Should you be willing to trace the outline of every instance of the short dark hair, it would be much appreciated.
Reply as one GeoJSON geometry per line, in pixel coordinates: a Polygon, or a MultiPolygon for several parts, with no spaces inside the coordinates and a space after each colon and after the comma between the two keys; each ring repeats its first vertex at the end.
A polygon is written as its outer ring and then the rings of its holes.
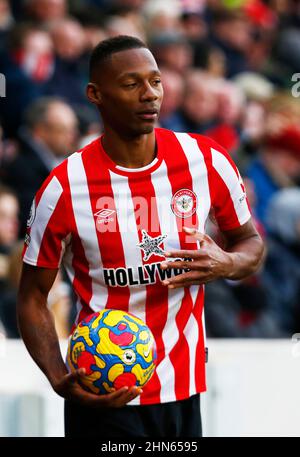
{"type": "Polygon", "coordinates": [[[102,62],[110,57],[114,53],[123,51],[131,49],[144,48],[148,48],[146,44],[138,38],[130,36],[124,35],[120,35],[112,38],[106,39],[100,42],[93,50],[90,57],[89,68],[89,72],[90,80],[92,80],[95,75],[95,73],[99,68],[102,62]]]}

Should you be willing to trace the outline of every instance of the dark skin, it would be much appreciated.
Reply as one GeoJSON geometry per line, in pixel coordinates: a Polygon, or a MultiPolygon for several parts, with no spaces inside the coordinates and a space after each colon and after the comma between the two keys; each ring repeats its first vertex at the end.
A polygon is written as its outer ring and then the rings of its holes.
{"type": "MultiPolygon", "coordinates": [[[[87,95],[90,101],[98,107],[104,123],[103,147],[112,160],[119,165],[129,168],[138,168],[148,165],[155,158],[156,150],[154,126],[158,116],[163,94],[159,70],[154,58],[148,49],[140,48],[114,53],[102,66],[101,71],[94,71],[91,82],[87,85],[87,95]]],[[[47,377],[53,388],[60,396],[93,407],[122,407],[141,393],[141,389],[125,387],[109,394],[99,396],[85,391],[80,384],[80,376],[84,375],[84,370],[77,370],[74,374],[69,374],[62,358],[51,312],[47,309],[47,298],[56,276],[58,270],[30,266],[24,263],[19,291],[17,309],[20,332],[32,357],[47,377]]],[[[192,241],[199,239],[201,249],[190,251],[177,250],[165,254],[169,258],[191,258],[192,262],[181,261],[171,262],[162,262],[162,268],[189,268],[190,271],[163,282],[166,287],[172,288],[205,283],[219,278],[242,279],[253,273],[260,265],[264,250],[262,241],[251,220],[239,228],[222,233],[226,242],[224,249],[220,248],[211,238],[198,232],[186,232],[192,241]]]]}
{"type": "Polygon", "coordinates": [[[80,369],[73,373],[69,373],[61,355],[57,336],[54,325],[53,316],[47,307],[47,297],[56,277],[58,270],[45,268],[34,267],[24,263],[19,290],[17,306],[18,319],[20,331],[26,346],[32,357],[47,377],[55,392],[66,399],[72,400],[91,407],[119,407],[123,406],[141,393],[141,389],[134,387],[123,387],[123,388],[108,394],[99,396],[88,392],[81,387],[80,382],[80,376],[85,374],[84,369],[80,369]]]}
{"type": "Polygon", "coordinates": [[[103,147],[112,160],[119,165],[129,168],[138,168],[148,165],[155,158],[155,141],[154,124],[157,119],[163,95],[160,73],[154,58],[148,49],[142,48],[129,50],[113,54],[105,65],[105,72],[96,73],[87,87],[87,95],[90,101],[97,106],[101,114],[104,126],[103,147]]]}

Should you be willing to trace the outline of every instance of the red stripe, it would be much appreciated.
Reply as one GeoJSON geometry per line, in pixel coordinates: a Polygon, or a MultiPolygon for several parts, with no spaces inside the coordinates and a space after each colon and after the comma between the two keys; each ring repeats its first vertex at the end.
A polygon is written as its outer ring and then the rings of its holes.
{"type": "Polygon", "coordinates": [[[46,265],[50,268],[58,268],[59,263],[62,250],[62,240],[65,238],[67,230],[66,224],[64,199],[63,195],[61,195],[51,216],[49,220],[43,235],[37,259],[37,266],[41,266],[46,265]]]}
{"type": "MultiPolygon", "coordinates": [[[[193,304],[189,287],[184,287],[184,294],[180,308],[176,316],[176,323],[179,333],[179,339],[170,353],[170,359],[174,367],[175,375],[175,390],[176,398],[186,398],[190,396],[189,385],[190,387],[190,372],[189,368],[190,362],[189,347],[185,336],[183,332],[193,308],[193,304]]],[[[164,147],[165,149],[165,160],[168,171],[168,176],[172,189],[172,194],[183,188],[194,190],[188,161],[180,144],[173,133],[162,130],[161,133],[165,141],[164,147]]],[[[192,242],[186,242],[191,240],[182,230],[183,225],[190,227],[193,226],[198,226],[197,213],[190,217],[182,220],[177,217],[176,218],[181,249],[198,249],[197,244],[192,242]]]]}
{"type": "MultiPolygon", "coordinates": [[[[146,286],[146,301],[145,306],[146,318],[146,322],[153,334],[156,342],[158,359],[157,362],[158,365],[165,356],[165,351],[162,334],[167,319],[168,311],[168,292],[165,286],[164,287],[159,280],[157,283],[146,286]]],[[[151,181],[150,175],[138,178],[133,175],[128,181],[132,196],[137,202],[141,194],[141,188],[143,197],[147,201],[147,205],[143,209],[139,204],[138,213],[135,210],[137,229],[140,242],[142,241],[142,234],[141,230],[144,229],[152,237],[156,237],[162,234],[159,223],[159,218],[157,208],[155,201],[155,191],[151,181]],[[142,221],[148,221],[148,226],[141,225],[142,221]]],[[[143,393],[140,398],[140,403],[143,404],[151,402],[156,403],[160,403],[160,396],[161,384],[156,371],[148,384],[143,389],[143,393]]],[[[143,260],[143,264],[150,264],[164,260],[164,257],[153,255],[146,261],[143,260]]],[[[164,247],[162,242],[161,247],[164,247]]]]}
{"type": "Polygon", "coordinates": [[[240,225],[229,190],[222,178],[215,169],[212,164],[212,157],[211,148],[215,149],[223,155],[224,155],[232,167],[238,178],[239,175],[237,168],[229,155],[222,147],[212,140],[206,137],[198,136],[194,136],[198,142],[199,146],[204,153],[204,157],[208,171],[209,188],[211,200],[211,204],[214,209],[215,214],[220,230],[229,230],[240,226],[240,225]]]}
{"type": "MultiPolygon", "coordinates": [[[[126,268],[125,256],[119,227],[114,199],[113,189],[112,189],[109,171],[105,165],[100,152],[100,141],[92,143],[91,147],[86,149],[83,153],[83,163],[86,172],[92,210],[94,215],[101,210],[107,208],[114,211],[113,216],[114,221],[106,227],[110,230],[102,231],[98,230],[97,225],[100,229],[104,226],[99,224],[101,219],[96,216],[94,216],[94,221],[103,268],[126,268]],[[104,196],[106,202],[103,208],[100,198],[104,196]]],[[[130,290],[128,286],[124,287],[114,287],[107,285],[108,296],[106,308],[128,311],[129,306],[130,290]]]]}
{"type": "Polygon", "coordinates": [[[88,305],[92,296],[92,282],[89,273],[89,265],[81,240],[79,236],[74,214],[69,179],[67,169],[68,162],[64,161],[56,170],[58,179],[60,180],[64,190],[66,209],[67,213],[63,216],[69,221],[72,236],[71,241],[71,248],[73,256],[72,259],[72,266],[74,273],[74,277],[72,285],[75,292],[83,308],[77,317],[78,323],[93,311],[88,305]]]}
{"type": "Polygon", "coordinates": [[[202,317],[204,301],[204,287],[200,287],[193,310],[193,314],[198,324],[198,328],[199,334],[198,340],[196,348],[195,367],[195,384],[197,392],[202,392],[206,390],[206,386],[205,377],[206,379],[205,370],[205,350],[204,331],[202,321],[202,317]]]}

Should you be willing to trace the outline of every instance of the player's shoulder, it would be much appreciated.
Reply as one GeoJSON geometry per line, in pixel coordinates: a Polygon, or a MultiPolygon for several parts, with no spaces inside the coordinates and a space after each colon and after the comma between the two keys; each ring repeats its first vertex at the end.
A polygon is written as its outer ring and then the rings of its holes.
{"type": "Polygon", "coordinates": [[[192,132],[177,132],[172,130],[161,128],[156,128],[156,134],[165,139],[166,141],[174,136],[178,139],[184,137],[188,137],[196,140],[197,144],[203,155],[211,155],[212,150],[215,150],[227,157],[229,156],[227,150],[218,143],[215,140],[208,136],[192,132]]]}
{"type": "Polygon", "coordinates": [[[222,146],[216,141],[212,138],[208,136],[201,134],[190,132],[189,131],[188,135],[196,140],[199,148],[201,149],[203,153],[206,152],[210,154],[211,154],[212,150],[217,151],[222,154],[226,156],[228,156],[229,155],[226,149],[222,146]]]}

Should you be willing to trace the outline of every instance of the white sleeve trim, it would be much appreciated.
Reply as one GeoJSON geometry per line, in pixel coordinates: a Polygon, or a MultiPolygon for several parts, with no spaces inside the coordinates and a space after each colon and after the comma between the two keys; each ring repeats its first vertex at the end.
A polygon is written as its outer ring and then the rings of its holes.
{"type": "Polygon", "coordinates": [[[35,262],[31,264],[35,264],[36,266],[43,237],[43,236],[52,215],[63,191],[63,189],[58,179],[54,175],[53,177],[46,187],[36,208],[36,213],[31,227],[29,244],[24,256],[24,261],[35,262]]]}

